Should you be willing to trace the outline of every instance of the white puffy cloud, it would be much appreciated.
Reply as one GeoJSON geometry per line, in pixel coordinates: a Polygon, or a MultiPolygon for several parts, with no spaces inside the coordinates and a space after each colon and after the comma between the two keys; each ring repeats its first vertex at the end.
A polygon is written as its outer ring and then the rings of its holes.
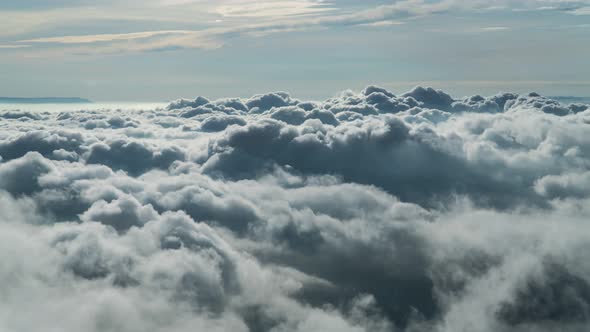
{"type": "Polygon", "coordinates": [[[502,94],[490,97],[472,96],[457,101],[442,91],[422,87],[400,95],[372,85],[360,93],[346,92],[322,102],[300,101],[283,92],[240,98],[177,100],[164,109],[140,110],[83,110],[65,113],[1,111],[0,156],[0,294],[0,330],[7,331],[186,331],[196,329],[226,331],[582,331],[590,320],[590,267],[583,254],[590,249],[588,170],[590,166],[590,112],[585,104],[565,105],[537,95],[502,94]]]}

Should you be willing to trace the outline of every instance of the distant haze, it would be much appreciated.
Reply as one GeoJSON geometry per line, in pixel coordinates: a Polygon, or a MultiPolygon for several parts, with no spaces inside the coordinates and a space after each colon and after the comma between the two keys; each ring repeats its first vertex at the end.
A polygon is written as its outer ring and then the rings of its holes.
{"type": "Polygon", "coordinates": [[[75,97],[41,97],[33,98],[11,97],[0,97],[0,103],[11,103],[16,104],[20,103],[25,104],[40,104],[61,103],[91,103],[91,101],[87,99],[75,97]]]}

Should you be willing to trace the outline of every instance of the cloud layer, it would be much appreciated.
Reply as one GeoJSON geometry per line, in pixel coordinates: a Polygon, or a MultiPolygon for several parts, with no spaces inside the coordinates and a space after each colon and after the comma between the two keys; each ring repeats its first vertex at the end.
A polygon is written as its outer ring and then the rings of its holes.
{"type": "Polygon", "coordinates": [[[372,85],[359,93],[347,91],[323,102],[301,101],[282,91],[243,99],[180,99],[163,109],[127,110],[83,110],[68,112],[0,111],[0,278],[0,331],[189,331],[583,331],[590,321],[590,267],[584,254],[590,249],[590,189],[589,105],[563,104],[535,94],[521,95],[506,93],[487,97],[473,96],[457,100],[440,90],[419,87],[400,95],[372,85]]]}
{"type": "MultiPolygon", "coordinates": [[[[274,33],[349,26],[377,27],[392,26],[404,20],[421,18],[444,13],[455,13],[461,15],[475,15],[487,12],[558,12],[581,16],[587,15],[590,11],[590,3],[586,0],[492,0],[433,0],[401,0],[391,1],[375,0],[357,3],[346,0],[267,0],[263,1],[235,0],[198,1],[194,0],[111,0],[98,3],[86,0],[36,1],[0,4],[0,11],[6,18],[0,25],[0,49],[25,54],[30,57],[42,50],[45,56],[119,54],[184,49],[209,49],[221,47],[234,36],[260,36],[274,33]],[[109,25],[113,19],[124,23],[126,28],[114,33],[109,25]],[[81,16],[89,23],[80,31],[81,16]],[[59,31],[47,36],[46,29],[59,31]],[[77,33],[73,35],[69,34],[74,29],[77,33]],[[94,26],[100,27],[97,34],[94,26]],[[36,50],[30,53],[29,48],[36,50]]],[[[478,31],[494,31],[511,29],[505,26],[475,27],[478,31]]]]}

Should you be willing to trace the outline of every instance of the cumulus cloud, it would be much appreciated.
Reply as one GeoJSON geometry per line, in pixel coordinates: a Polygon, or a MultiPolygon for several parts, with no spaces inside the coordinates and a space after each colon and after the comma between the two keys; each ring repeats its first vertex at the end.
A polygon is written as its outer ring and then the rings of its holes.
{"type": "Polygon", "coordinates": [[[144,143],[131,140],[119,139],[105,143],[102,142],[91,145],[86,159],[86,163],[106,165],[114,169],[122,169],[134,174],[138,174],[156,168],[160,168],[164,169],[168,167],[175,161],[184,159],[184,153],[179,147],[164,147],[160,149],[156,149],[144,143]]]}
{"type": "Polygon", "coordinates": [[[454,98],[443,91],[421,86],[400,95],[371,85],[359,93],[348,91],[322,102],[299,100],[282,91],[245,98],[179,99],[163,109],[54,112],[0,111],[0,240],[1,276],[0,331],[31,331],[185,331],[197,329],[219,331],[583,331],[590,321],[590,267],[584,254],[589,248],[590,158],[590,111],[585,104],[562,104],[534,93],[454,98]]]}

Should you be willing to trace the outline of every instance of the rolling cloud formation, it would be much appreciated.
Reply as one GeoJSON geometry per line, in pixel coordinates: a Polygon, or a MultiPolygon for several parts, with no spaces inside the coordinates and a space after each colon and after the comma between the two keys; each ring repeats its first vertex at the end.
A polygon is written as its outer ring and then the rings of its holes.
{"type": "Polygon", "coordinates": [[[0,111],[0,331],[407,331],[584,331],[590,322],[590,264],[585,256],[590,248],[590,105],[561,103],[535,94],[503,94],[455,99],[441,90],[419,87],[400,95],[371,85],[359,93],[347,91],[323,102],[301,101],[282,91],[240,99],[210,100],[204,97],[173,101],[167,108],[138,110],[83,110],[67,112],[0,111]]]}

